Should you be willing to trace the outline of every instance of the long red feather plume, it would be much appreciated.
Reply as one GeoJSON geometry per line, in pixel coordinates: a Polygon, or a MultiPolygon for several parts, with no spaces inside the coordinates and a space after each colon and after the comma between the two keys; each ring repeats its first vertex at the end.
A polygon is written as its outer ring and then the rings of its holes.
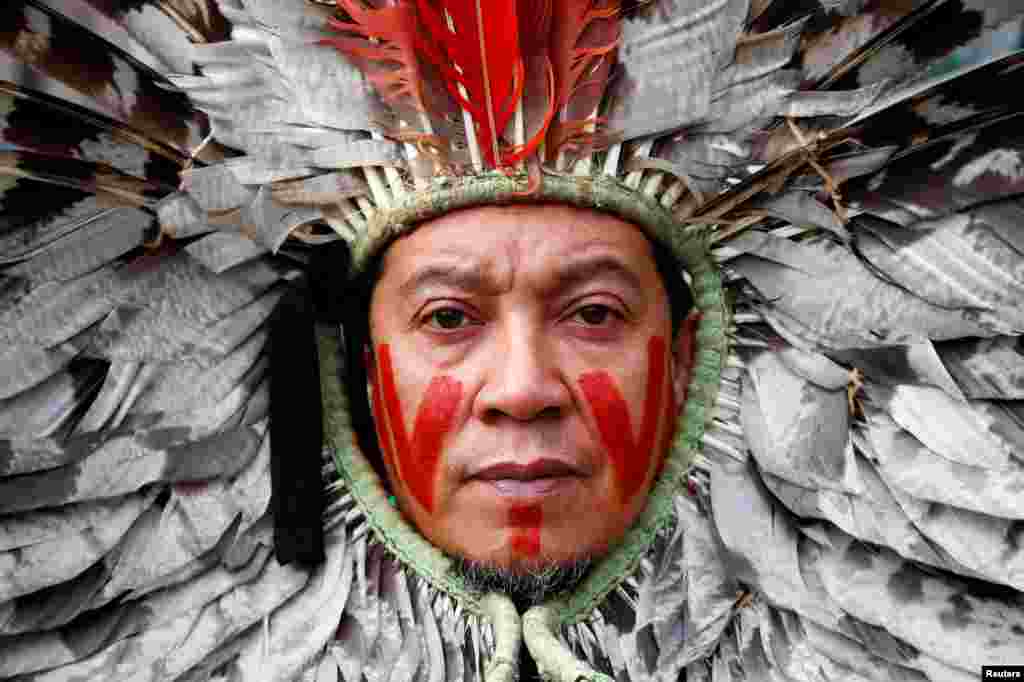
{"type": "Polygon", "coordinates": [[[482,156],[490,167],[509,167],[534,153],[546,140],[550,157],[569,141],[582,147],[599,138],[591,115],[603,92],[619,37],[620,0],[373,0],[379,6],[367,8],[363,0],[337,0],[337,4],[352,20],[333,19],[330,23],[334,29],[349,35],[323,40],[356,61],[385,101],[426,111],[435,92],[424,88],[426,67],[438,75],[449,95],[472,116],[482,156]],[[502,136],[527,90],[532,104],[525,113],[530,138],[524,144],[512,146],[502,136]]]}
{"type": "Polygon", "coordinates": [[[516,0],[417,0],[417,8],[423,31],[417,38],[417,48],[441,73],[448,91],[473,117],[481,150],[488,164],[494,167],[505,165],[501,151],[501,136],[514,114],[524,87],[525,69],[519,41],[516,0]]]}

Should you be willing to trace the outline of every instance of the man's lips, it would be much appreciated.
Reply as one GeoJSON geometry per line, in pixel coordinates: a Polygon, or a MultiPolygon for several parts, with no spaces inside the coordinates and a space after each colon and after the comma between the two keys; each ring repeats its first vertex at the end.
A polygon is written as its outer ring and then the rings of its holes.
{"type": "Polygon", "coordinates": [[[487,466],[471,475],[470,480],[485,483],[495,492],[506,498],[529,499],[536,499],[555,493],[583,475],[580,469],[566,462],[555,459],[538,459],[526,463],[512,462],[501,462],[487,466]]]}
{"type": "Polygon", "coordinates": [[[500,462],[486,467],[472,474],[469,478],[487,481],[509,480],[520,481],[530,481],[540,479],[572,477],[582,474],[579,469],[565,462],[554,459],[538,459],[527,463],[511,462],[500,462]]]}

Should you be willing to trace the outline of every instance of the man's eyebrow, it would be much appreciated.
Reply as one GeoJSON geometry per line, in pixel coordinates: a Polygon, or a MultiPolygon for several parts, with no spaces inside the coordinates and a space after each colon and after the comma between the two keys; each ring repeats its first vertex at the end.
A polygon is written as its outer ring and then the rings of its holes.
{"type": "Polygon", "coordinates": [[[554,289],[561,291],[570,289],[602,276],[610,276],[621,281],[638,295],[642,294],[644,290],[643,284],[638,274],[621,260],[614,256],[606,254],[599,255],[571,260],[557,270],[554,276],[554,289]]]}
{"type": "Polygon", "coordinates": [[[429,264],[418,269],[404,282],[399,286],[399,293],[403,296],[411,296],[421,289],[431,286],[444,286],[472,292],[484,292],[496,289],[496,283],[486,276],[480,264],[458,264],[449,262],[429,264]]]}

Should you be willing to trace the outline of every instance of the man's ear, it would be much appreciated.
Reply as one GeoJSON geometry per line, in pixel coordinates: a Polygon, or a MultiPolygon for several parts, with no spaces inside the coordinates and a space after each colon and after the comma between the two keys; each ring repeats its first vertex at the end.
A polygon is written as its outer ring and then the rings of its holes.
{"type": "Polygon", "coordinates": [[[673,365],[673,387],[676,403],[680,412],[683,410],[689,384],[692,377],[697,348],[696,334],[702,312],[694,308],[680,326],[673,343],[672,355],[673,365]]]}

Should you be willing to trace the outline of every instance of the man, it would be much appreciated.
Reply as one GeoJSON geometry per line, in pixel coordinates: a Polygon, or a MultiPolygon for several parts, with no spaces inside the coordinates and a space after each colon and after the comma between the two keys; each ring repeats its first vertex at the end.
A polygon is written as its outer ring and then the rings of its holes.
{"type": "Polygon", "coordinates": [[[65,3],[6,3],[0,41],[5,57],[3,128],[0,336],[0,678],[47,680],[136,679],[510,682],[540,674],[557,682],[673,680],[974,680],[982,666],[1019,664],[1024,645],[1021,372],[1020,114],[1005,97],[1022,83],[1018,3],[925,3],[556,0],[191,0],[65,3]],[[315,338],[301,280],[340,298],[347,321],[315,338]],[[166,250],[143,255],[158,224],[166,250]],[[329,282],[354,274],[357,290],[329,282]]]}
{"type": "Polygon", "coordinates": [[[692,324],[680,329],[689,304],[688,290],[670,256],[637,227],[609,214],[561,205],[526,205],[467,209],[431,221],[393,243],[381,258],[369,307],[369,344],[366,348],[377,441],[381,446],[387,479],[402,511],[429,541],[458,559],[479,587],[504,589],[523,601],[537,603],[582,574],[584,566],[616,544],[643,509],[675,429],[679,406],[684,402],[692,360],[692,324]]]}

